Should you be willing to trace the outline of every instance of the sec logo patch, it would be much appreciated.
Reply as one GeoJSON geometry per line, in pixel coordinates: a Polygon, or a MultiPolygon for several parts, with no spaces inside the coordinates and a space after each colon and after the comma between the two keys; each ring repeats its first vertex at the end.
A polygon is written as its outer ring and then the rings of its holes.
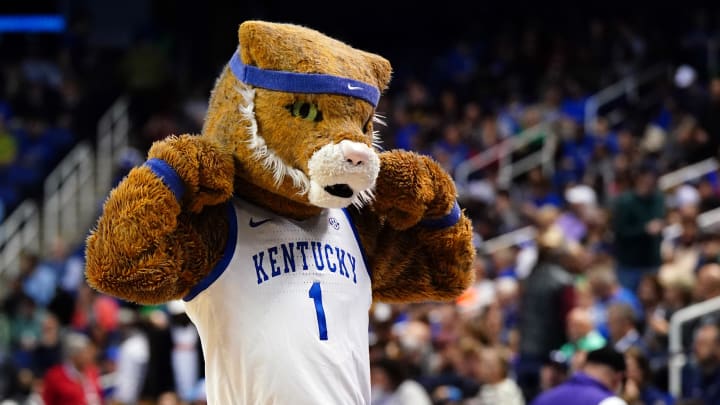
{"type": "Polygon", "coordinates": [[[334,217],[329,217],[328,221],[330,226],[336,230],[339,230],[340,226],[340,222],[334,217]]]}

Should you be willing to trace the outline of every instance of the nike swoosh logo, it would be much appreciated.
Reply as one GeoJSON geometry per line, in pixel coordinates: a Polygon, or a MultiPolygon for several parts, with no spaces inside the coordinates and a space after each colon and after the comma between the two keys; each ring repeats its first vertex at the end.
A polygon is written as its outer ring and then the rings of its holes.
{"type": "Polygon", "coordinates": [[[270,218],[258,221],[254,221],[252,217],[249,221],[249,225],[251,228],[255,228],[260,226],[267,222],[271,221],[273,219],[271,218],[270,218]]]}
{"type": "Polygon", "coordinates": [[[361,90],[362,88],[363,87],[353,86],[352,85],[348,83],[347,86],[348,89],[351,90],[361,90]]]}

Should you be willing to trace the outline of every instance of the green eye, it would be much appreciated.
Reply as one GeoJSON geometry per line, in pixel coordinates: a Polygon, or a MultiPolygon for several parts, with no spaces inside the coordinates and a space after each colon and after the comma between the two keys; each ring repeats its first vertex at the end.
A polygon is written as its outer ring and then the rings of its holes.
{"type": "Polygon", "coordinates": [[[304,120],[312,122],[318,122],[322,120],[322,112],[318,108],[316,104],[307,102],[297,101],[291,105],[287,106],[288,109],[294,117],[298,117],[304,120]]]}

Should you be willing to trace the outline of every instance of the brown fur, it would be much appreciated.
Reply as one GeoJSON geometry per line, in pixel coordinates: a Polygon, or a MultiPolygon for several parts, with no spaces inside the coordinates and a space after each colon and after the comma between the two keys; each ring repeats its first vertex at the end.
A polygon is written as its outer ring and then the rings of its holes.
{"type": "MultiPolygon", "coordinates": [[[[285,216],[300,220],[317,215],[322,209],[310,204],[287,177],[276,186],[271,173],[250,154],[248,127],[251,123],[238,110],[246,103],[238,89],[243,86],[226,67],[213,90],[202,136],[172,137],[154,144],[148,155],[167,161],[184,181],[186,190],[183,200],[178,202],[167,187],[146,167],[137,168],[110,194],[96,228],[88,239],[86,272],[89,283],[98,290],[132,301],[144,303],[158,303],[181,297],[210,271],[219,259],[226,243],[229,226],[223,205],[233,194],[285,216]]],[[[424,229],[418,221],[441,217],[449,212],[456,196],[453,180],[433,160],[410,152],[391,151],[380,153],[381,164],[373,204],[360,209],[351,209],[372,269],[373,295],[375,299],[393,302],[454,299],[472,283],[471,265],[474,256],[470,221],[464,217],[456,225],[440,230],[424,229]]],[[[366,101],[340,95],[292,94],[255,88],[254,111],[259,131],[271,149],[289,166],[307,173],[309,157],[324,145],[347,139],[372,145],[372,125],[364,126],[375,111],[366,101]],[[289,116],[286,106],[298,100],[315,103],[323,113],[323,121],[309,122],[289,116]]],[[[261,68],[311,73],[329,73],[371,83],[384,91],[390,79],[391,65],[382,57],[355,49],[316,31],[293,25],[250,21],[242,24],[239,31],[241,57],[244,62],[261,68]]]]}

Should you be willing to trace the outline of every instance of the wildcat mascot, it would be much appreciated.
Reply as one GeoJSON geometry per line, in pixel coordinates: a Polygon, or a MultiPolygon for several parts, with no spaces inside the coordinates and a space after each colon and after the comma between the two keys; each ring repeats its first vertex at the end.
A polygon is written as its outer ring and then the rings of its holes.
{"type": "Polygon", "coordinates": [[[378,152],[373,130],[377,102],[390,81],[391,67],[385,58],[356,49],[304,26],[248,20],[239,26],[239,46],[217,80],[201,135],[171,136],[152,145],[145,164],[132,170],[109,196],[97,225],[87,240],[87,278],[92,287],[107,294],[138,303],[161,303],[181,298],[186,301],[186,311],[199,330],[206,363],[208,401],[212,404],[369,404],[368,312],[372,301],[405,302],[452,300],[472,283],[471,264],[474,258],[471,224],[457,204],[453,180],[431,159],[405,150],[378,152]]]}

